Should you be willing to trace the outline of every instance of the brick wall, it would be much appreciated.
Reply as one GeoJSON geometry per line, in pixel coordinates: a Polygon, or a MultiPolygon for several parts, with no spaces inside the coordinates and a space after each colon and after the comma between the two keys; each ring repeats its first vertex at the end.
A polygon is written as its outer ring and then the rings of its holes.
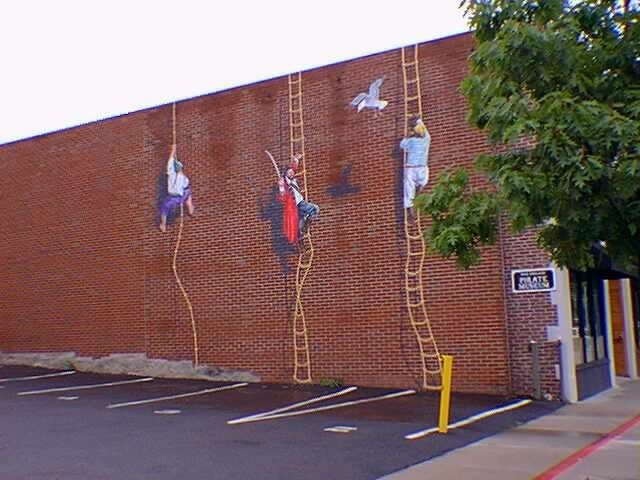
{"type": "Polygon", "coordinates": [[[133,115],[4,146],[0,150],[0,163],[12,180],[0,192],[3,214],[0,247],[0,274],[2,278],[0,348],[9,351],[59,351],[74,350],[81,354],[103,355],[113,351],[143,352],[145,347],[144,298],[144,264],[142,235],[149,222],[140,214],[140,194],[143,184],[137,157],[141,144],[140,136],[141,116],[133,115]]]}
{"type": "Polygon", "coordinates": [[[533,363],[530,342],[537,342],[539,346],[539,358],[541,389],[543,393],[549,393],[555,398],[560,398],[560,383],[555,373],[560,363],[560,351],[558,342],[547,340],[547,326],[557,325],[557,316],[556,307],[551,303],[550,292],[514,293],[512,289],[511,271],[517,269],[548,268],[549,264],[549,257],[537,248],[535,242],[537,231],[533,229],[517,235],[512,234],[507,221],[503,218],[501,224],[501,245],[503,254],[504,276],[504,286],[506,297],[506,309],[512,393],[523,394],[530,394],[534,392],[532,367],[533,363]]]}
{"type": "MultiPolygon", "coordinates": [[[[17,185],[0,193],[5,210],[0,251],[3,295],[0,299],[0,349],[7,351],[71,351],[94,356],[115,352],[144,352],[153,358],[192,359],[191,320],[170,268],[178,227],[175,221],[164,236],[157,228],[157,210],[171,138],[171,106],[164,106],[0,147],[0,160],[17,185]]],[[[321,219],[313,228],[316,256],[303,294],[315,380],[337,377],[347,383],[377,386],[417,386],[420,379],[418,351],[405,308],[403,285],[404,247],[401,200],[401,156],[397,146],[403,134],[402,76],[399,49],[303,73],[305,135],[310,199],[321,206],[321,219]],[[348,102],[380,75],[386,75],[381,97],[391,103],[380,115],[348,109],[348,102]]],[[[200,362],[254,371],[267,381],[290,382],[292,373],[291,313],[294,295],[296,251],[283,241],[273,168],[263,151],[268,148],[282,163],[289,152],[287,80],[283,77],[178,103],[178,154],[193,185],[197,217],[186,219],[177,267],[193,304],[198,327],[200,362]]],[[[441,352],[454,355],[454,390],[505,394],[511,390],[510,375],[516,390],[526,389],[526,360],[522,348],[532,330],[537,336],[553,312],[547,299],[531,296],[522,301],[505,292],[506,270],[530,266],[517,258],[522,247],[538,266],[540,258],[529,245],[506,239],[499,245],[485,249],[482,265],[460,273],[451,262],[430,255],[424,275],[428,311],[441,352]]],[[[481,135],[465,123],[466,105],[458,90],[473,43],[471,35],[461,35],[421,45],[420,62],[425,118],[433,138],[430,158],[432,179],[446,168],[469,164],[486,146],[481,135]]],[[[486,189],[484,181],[476,175],[473,185],[486,189]]]]}

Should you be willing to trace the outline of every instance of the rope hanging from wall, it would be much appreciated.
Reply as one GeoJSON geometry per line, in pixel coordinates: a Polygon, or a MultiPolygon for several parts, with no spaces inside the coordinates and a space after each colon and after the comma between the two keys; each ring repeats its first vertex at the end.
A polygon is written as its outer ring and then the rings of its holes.
{"type": "MultiPolygon", "coordinates": [[[[427,312],[422,275],[425,262],[426,248],[419,210],[413,218],[409,213],[408,208],[404,208],[404,227],[406,246],[407,251],[404,271],[405,277],[405,299],[411,325],[415,335],[419,351],[422,374],[422,387],[426,390],[440,390],[442,386],[442,360],[427,312]]],[[[409,137],[410,127],[410,119],[423,119],[421,87],[420,83],[418,45],[411,47],[401,47],[401,62],[403,75],[404,95],[404,131],[405,137],[409,137]]],[[[403,164],[407,165],[407,154],[406,149],[403,156],[403,164]]]]}
{"type": "MultiPolygon", "coordinates": [[[[301,235],[299,256],[296,271],[296,297],[293,318],[293,337],[294,371],[293,378],[296,383],[312,383],[312,368],[310,354],[309,338],[302,300],[305,282],[313,263],[314,251],[310,229],[306,229],[301,235]]],[[[302,172],[295,175],[299,178],[304,199],[308,201],[308,188],[306,172],[307,166],[307,161],[305,153],[305,144],[303,114],[302,85],[302,76],[300,72],[288,75],[289,97],[290,156],[290,158],[302,158],[302,172]]]]}
{"type": "MultiPolygon", "coordinates": [[[[178,286],[182,294],[189,312],[192,327],[193,345],[193,362],[195,366],[199,366],[199,358],[197,332],[196,324],[192,304],[177,271],[177,259],[179,248],[181,243],[184,223],[184,204],[180,203],[180,220],[177,238],[172,261],[172,269],[178,286]]],[[[176,145],[177,138],[176,135],[176,104],[174,101],[172,109],[172,122],[173,126],[172,131],[172,135],[173,145],[176,145]]]]}

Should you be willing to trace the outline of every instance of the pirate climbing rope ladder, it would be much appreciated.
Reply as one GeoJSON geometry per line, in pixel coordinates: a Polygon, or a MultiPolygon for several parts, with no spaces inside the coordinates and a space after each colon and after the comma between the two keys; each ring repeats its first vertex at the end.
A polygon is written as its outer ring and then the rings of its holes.
{"type": "MultiPolygon", "coordinates": [[[[293,378],[296,383],[312,383],[308,335],[302,300],[302,296],[304,284],[312,265],[314,251],[310,229],[308,228],[302,233],[299,256],[296,271],[296,294],[293,324],[294,371],[293,378]]],[[[302,84],[302,76],[300,72],[288,75],[289,100],[289,112],[290,158],[299,157],[302,161],[302,171],[296,174],[304,200],[308,200],[308,195],[306,171],[305,145],[303,115],[302,84]]]]}
{"type": "MultiPolygon", "coordinates": [[[[184,222],[184,206],[182,201],[180,204],[180,220],[175,248],[174,250],[172,262],[172,269],[178,286],[182,294],[189,312],[192,329],[194,354],[193,357],[193,362],[195,366],[199,366],[199,358],[197,332],[193,308],[185,288],[178,274],[177,267],[177,257],[182,238],[184,222]]],[[[177,145],[176,140],[176,104],[174,101],[172,109],[172,135],[173,145],[177,145]]]]}
{"type": "MultiPolygon", "coordinates": [[[[426,309],[423,287],[422,273],[425,261],[426,249],[419,212],[413,217],[409,215],[408,208],[404,208],[404,226],[407,252],[405,266],[405,285],[406,303],[411,324],[417,340],[420,354],[423,377],[423,388],[427,390],[441,390],[443,382],[442,373],[442,359],[436,343],[426,309]]],[[[404,92],[404,127],[405,137],[409,136],[411,127],[410,123],[413,118],[423,118],[422,101],[420,85],[418,50],[418,44],[411,47],[402,47],[401,52],[404,92]]],[[[406,166],[406,150],[403,161],[406,166]]]]}

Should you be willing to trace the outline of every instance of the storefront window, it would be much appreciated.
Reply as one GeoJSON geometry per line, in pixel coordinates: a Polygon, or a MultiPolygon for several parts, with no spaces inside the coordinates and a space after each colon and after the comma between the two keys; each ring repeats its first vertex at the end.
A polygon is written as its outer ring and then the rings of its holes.
{"type": "Polygon", "coordinates": [[[571,291],[575,360],[577,364],[593,362],[607,357],[605,337],[604,335],[605,329],[604,287],[602,279],[592,273],[578,272],[571,271],[571,291]]]}
{"type": "Polygon", "coordinates": [[[589,293],[591,330],[595,345],[595,351],[594,360],[599,359],[606,358],[605,349],[604,331],[605,331],[606,314],[604,306],[604,299],[602,294],[603,290],[603,281],[590,276],[589,280],[590,294],[589,293]]]}
{"type": "Polygon", "coordinates": [[[582,296],[580,294],[581,290],[577,276],[574,272],[570,272],[570,284],[572,315],[572,332],[574,351],[574,358],[576,365],[584,364],[583,332],[581,325],[581,312],[583,312],[582,296]]]}

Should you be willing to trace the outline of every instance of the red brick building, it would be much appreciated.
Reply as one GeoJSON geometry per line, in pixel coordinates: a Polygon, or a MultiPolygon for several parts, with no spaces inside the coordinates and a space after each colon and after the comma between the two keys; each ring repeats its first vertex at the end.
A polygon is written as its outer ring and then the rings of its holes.
{"type": "MultiPolygon", "coordinates": [[[[192,359],[191,321],[171,268],[177,233],[177,221],[163,235],[158,229],[158,208],[172,136],[172,107],[166,105],[0,146],[0,163],[12,179],[12,188],[0,191],[4,211],[0,247],[0,350],[4,352],[73,352],[96,357],[114,353],[144,353],[151,358],[192,359]]],[[[305,287],[304,299],[314,381],[333,377],[349,384],[403,387],[418,385],[421,373],[415,338],[408,321],[403,286],[405,246],[402,223],[401,158],[398,144],[403,135],[403,84],[399,49],[302,73],[309,198],[321,206],[321,219],[313,228],[316,256],[305,287]],[[381,97],[390,102],[380,115],[348,108],[350,100],[381,75],[385,76],[381,97]]],[[[288,80],[286,76],[177,103],[177,140],[179,156],[192,183],[197,216],[186,219],[178,259],[179,273],[191,299],[198,329],[200,363],[249,370],[269,382],[291,382],[292,358],[291,318],[294,296],[296,251],[282,239],[274,170],[264,152],[266,148],[282,162],[289,154],[288,80]]],[[[512,293],[511,270],[548,267],[548,258],[536,248],[533,235],[512,236],[505,226],[497,244],[485,250],[481,265],[463,273],[450,261],[429,255],[423,272],[427,307],[440,351],[454,356],[454,390],[501,394],[533,394],[536,388],[530,341],[539,343],[540,392],[560,395],[562,374],[558,304],[551,293],[512,293]]],[[[482,134],[465,123],[466,103],[458,91],[474,43],[470,33],[421,44],[419,52],[425,121],[432,135],[430,162],[432,180],[448,167],[471,166],[475,156],[488,148],[482,134]]],[[[489,188],[479,175],[473,185],[489,188]]]]}

